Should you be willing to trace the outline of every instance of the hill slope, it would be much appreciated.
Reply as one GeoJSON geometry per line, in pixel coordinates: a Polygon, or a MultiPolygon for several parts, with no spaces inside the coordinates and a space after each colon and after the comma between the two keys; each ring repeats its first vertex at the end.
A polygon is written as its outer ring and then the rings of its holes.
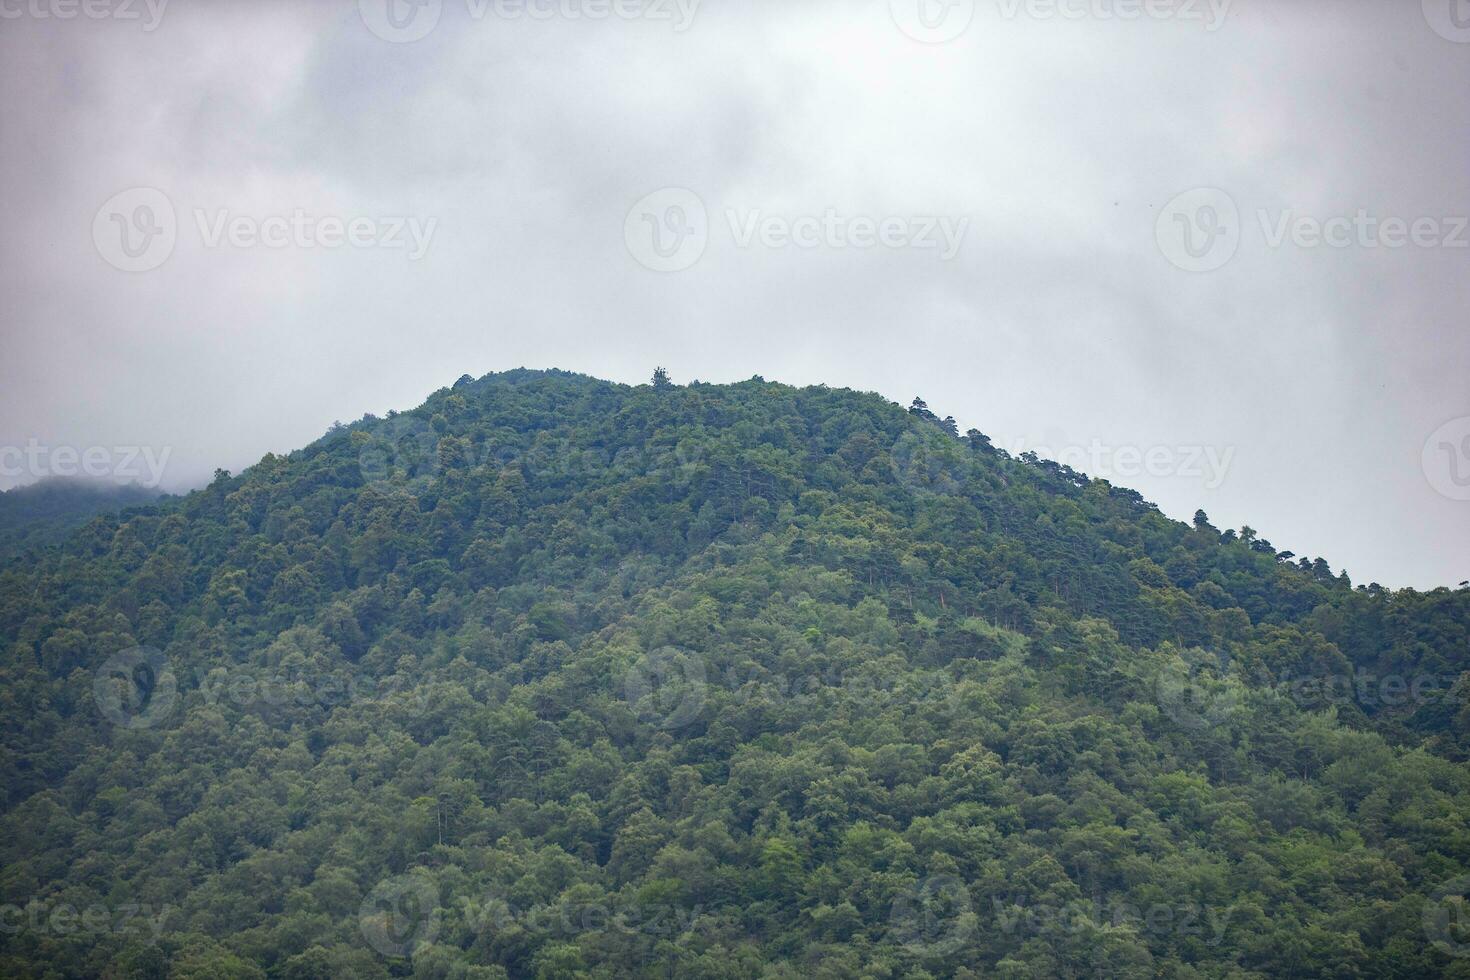
{"type": "Polygon", "coordinates": [[[81,478],[52,477],[0,493],[0,553],[57,543],[73,530],[94,516],[154,502],[161,496],[160,492],[136,484],[119,485],[81,478]]]}
{"type": "Polygon", "coordinates": [[[763,383],[630,388],[559,372],[519,371],[456,383],[412,412],[338,428],[311,446],[142,512],[96,519],[56,549],[0,574],[5,800],[0,832],[0,975],[140,977],[437,977],[1412,976],[1470,973],[1452,899],[1470,887],[1470,725],[1460,678],[1470,646],[1470,592],[1357,589],[1322,563],[1291,564],[1254,536],[1173,522],[1131,493],[1034,458],[1016,459],[873,395],[763,383]]]}

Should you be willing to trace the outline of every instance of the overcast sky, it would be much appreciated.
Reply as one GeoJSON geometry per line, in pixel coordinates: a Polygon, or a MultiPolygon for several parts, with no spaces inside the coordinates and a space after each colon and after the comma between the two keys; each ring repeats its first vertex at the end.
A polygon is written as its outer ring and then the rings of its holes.
{"type": "Polygon", "coordinates": [[[335,420],[411,407],[464,373],[552,366],[638,383],[662,363],[677,381],[764,378],[872,390],[905,404],[915,395],[1014,452],[1033,449],[1140,491],[1182,520],[1202,506],[1218,527],[1251,525],[1277,545],[1390,586],[1456,584],[1470,571],[1470,258],[1470,23],[1446,0],[1291,2],[1176,0],[917,0],[735,4],[718,0],[371,0],[325,3],[0,0],[0,331],[0,487],[83,465],[180,489],[314,440],[335,420]]]}

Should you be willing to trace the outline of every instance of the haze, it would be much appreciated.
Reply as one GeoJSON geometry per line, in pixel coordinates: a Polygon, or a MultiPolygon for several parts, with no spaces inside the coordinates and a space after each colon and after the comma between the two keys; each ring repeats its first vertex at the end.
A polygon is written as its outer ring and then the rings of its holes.
{"type": "Polygon", "coordinates": [[[663,364],[676,382],[766,379],[874,390],[905,404],[916,395],[1012,452],[1035,450],[1136,489],[1181,520],[1203,507],[1219,528],[1251,525],[1275,544],[1389,586],[1452,585],[1470,576],[1470,346],[1465,313],[1470,296],[1469,37],[1445,3],[1088,2],[874,3],[475,3],[130,3],[0,0],[0,200],[6,220],[0,249],[0,487],[24,483],[87,451],[115,479],[123,452],[165,461],[156,478],[174,491],[308,443],[339,420],[410,407],[465,373],[552,366],[637,384],[663,364]]]}

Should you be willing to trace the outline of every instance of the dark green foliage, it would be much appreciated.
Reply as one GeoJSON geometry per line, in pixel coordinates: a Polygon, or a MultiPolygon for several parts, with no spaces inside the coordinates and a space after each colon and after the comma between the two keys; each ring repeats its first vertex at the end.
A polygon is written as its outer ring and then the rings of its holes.
{"type": "Polygon", "coordinates": [[[53,477],[0,493],[0,552],[10,552],[57,543],[70,531],[96,516],[154,502],[161,493],[135,484],[119,485],[78,478],[53,477]]]}
{"type": "Polygon", "coordinates": [[[414,411],[337,427],[313,445],[143,511],[94,520],[57,547],[0,572],[4,659],[0,906],[0,975],[23,977],[586,977],[1375,976],[1467,975],[1453,899],[1470,887],[1470,723],[1460,679],[1470,642],[1470,591],[1394,592],[1284,561],[1254,533],[1170,521],[1135,494],[1030,455],[1017,459],[916,403],[909,411],[868,394],[765,383],[620,386],[566,373],[518,371],[455,383],[414,411]]]}

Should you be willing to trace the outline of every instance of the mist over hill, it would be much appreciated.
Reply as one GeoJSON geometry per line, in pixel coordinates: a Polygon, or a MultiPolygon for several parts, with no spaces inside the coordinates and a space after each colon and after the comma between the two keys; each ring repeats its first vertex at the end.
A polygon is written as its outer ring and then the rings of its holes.
{"type": "Polygon", "coordinates": [[[70,531],[96,515],[151,503],[161,496],[160,491],[135,484],[120,485],[87,478],[50,477],[0,493],[0,549],[20,549],[28,546],[58,543],[70,531]]]}
{"type": "MultiPolygon", "coordinates": [[[[1465,706],[1470,590],[1384,590],[1240,530],[1170,520],[1136,493],[1030,454],[1014,457],[928,408],[852,391],[764,382],[619,385],[565,372],[523,370],[459,380],[411,411],[337,427],[309,446],[133,511],[99,507],[59,542],[6,560],[0,575],[4,803],[0,834],[0,975],[22,977],[557,977],[1470,976],[1470,939],[1457,914],[1470,885],[1470,715],[1465,706]]],[[[58,487],[0,504],[0,528],[80,519],[71,489],[58,487]]]]}

